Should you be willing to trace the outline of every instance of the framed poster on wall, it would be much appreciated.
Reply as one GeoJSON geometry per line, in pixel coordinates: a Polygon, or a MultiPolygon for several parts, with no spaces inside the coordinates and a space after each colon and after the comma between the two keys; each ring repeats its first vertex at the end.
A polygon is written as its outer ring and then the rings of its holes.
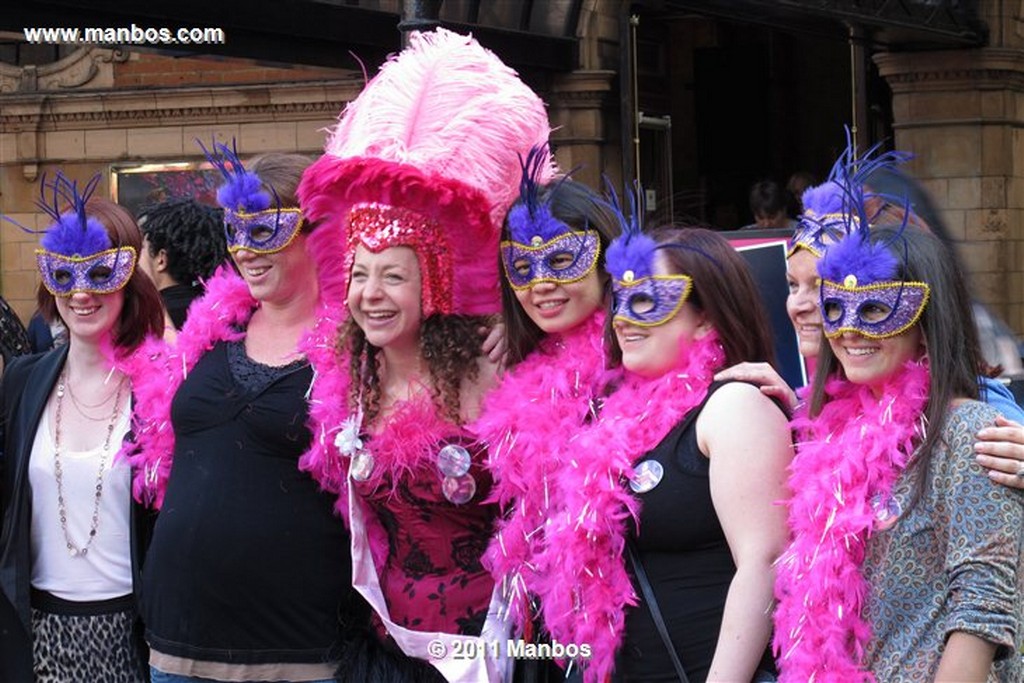
{"type": "Polygon", "coordinates": [[[216,207],[216,190],[223,181],[223,176],[207,162],[180,162],[174,163],[115,165],[110,168],[110,184],[112,200],[130,210],[136,217],[142,208],[148,205],[179,198],[191,198],[201,203],[216,207]]]}

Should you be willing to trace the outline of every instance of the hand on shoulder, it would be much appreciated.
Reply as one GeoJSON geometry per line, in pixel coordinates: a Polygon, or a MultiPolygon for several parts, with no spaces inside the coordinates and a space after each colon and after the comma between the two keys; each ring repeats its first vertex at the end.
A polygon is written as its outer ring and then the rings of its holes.
{"type": "Polygon", "coordinates": [[[1024,489],[1024,426],[1018,423],[1000,416],[994,426],[983,428],[976,434],[978,441],[974,447],[976,458],[979,464],[987,469],[989,478],[997,483],[1017,489],[1024,489]]]}
{"type": "Polygon", "coordinates": [[[757,363],[744,362],[722,370],[713,377],[717,381],[726,381],[731,380],[750,383],[758,386],[764,395],[778,399],[791,411],[796,407],[798,400],[793,390],[770,364],[761,362],[757,363]]]}

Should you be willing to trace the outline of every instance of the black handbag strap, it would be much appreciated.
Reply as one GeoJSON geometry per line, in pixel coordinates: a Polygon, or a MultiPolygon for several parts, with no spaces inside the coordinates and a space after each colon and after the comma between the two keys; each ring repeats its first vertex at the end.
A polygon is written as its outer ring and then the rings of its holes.
{"type": "Polygon", "coordinates": [[[668,652],[674,667],[681,683],[690,683],[674,646],[654,594],[653,590],[632,540],[627,539],[626,548],[636,579],[660,636],[668,652]]]}

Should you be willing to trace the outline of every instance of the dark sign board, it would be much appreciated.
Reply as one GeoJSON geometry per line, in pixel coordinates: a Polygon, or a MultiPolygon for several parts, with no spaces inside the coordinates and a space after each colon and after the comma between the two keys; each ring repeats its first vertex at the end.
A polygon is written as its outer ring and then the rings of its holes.
{"type": "Polygon", "coordinates": [[[772,329],[777,369],[790,386],[795,388],[807,385],[806,369],[799,353],[798,338],[786,310],[786,300],[788,293],[786,274],[786,260],[787,242],[793,231],[786,229],[748,230],[723,232],[723,234],[744,257],[751,268],[767,312],[772,329]]]}

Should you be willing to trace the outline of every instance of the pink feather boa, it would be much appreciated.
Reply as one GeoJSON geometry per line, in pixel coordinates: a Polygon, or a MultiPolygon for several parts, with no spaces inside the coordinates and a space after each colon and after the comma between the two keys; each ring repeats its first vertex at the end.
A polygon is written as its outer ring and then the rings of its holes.
{"type": "Polygon", "coordinates": [[[568,436],[580,431],[591,409],[591,402],[604,383],[606,359],[603,344],[604,311],[599,311],[561,338],[548,337],[531,355],[505,375],[500,386],[488,394],[480,418],[468,428],[488,446],[489,466],[496,482],[491,500],[496,500],[506,512],[484,557],[484,563],[503,589],[510,615],[521,629],[532,616],[528,606],[530,589],[535,580],[535,557],[542,553],[544,523],[548,516],[552,478],[575,449],[570,450],[568,436]]]}
{"type": "Polygon", "coordinates": [[[139,502],[157,509],[161,507],[171,469],[175,442],[170,417],[172,400],[182,382],[201,357],[219,341],[237,339],[245,336],[234,329],[248,320],[256,306],[246,284],[230,266],[225,265],[207,282],[205,295],[191,306],[186,324],[172,347],[160,339],[148,339],[130,355],[117,359],[117,367],[130,378],[134,397],[132,423],[136,443],[123,446],[117,457],[126,457],[133,470],[133,495],[139,502]]]}
{"type": "Polygon", "coordinates": [[[541,604],[544,622],[553,639],[561,643],[591,644],[592,655],[585,665],[584,678],[588,683],[606,680],[613,670],[616,652],[621,644],[626,606],[638,602],[623,560],[628,520],[638,521],[640,502],[624,483],[633,476],[633,463],[652,449],[692,410],[702,402],[716,370],[726,357],[714,332],[692,344],[681,367],[657,379],[645,379],[627,372],[620,387],[604,402],[598,421],[579,432],[568,448],[577,456],[566,461],[555,480],[552,495],[558,509],[550,518],[544,554],[538,561],[535,588],[541,604]]]}
{"type": "Polygon", "coordinates": [[[314,371],[314,379],[309,391],[309,427],[313,436],[309,449],[299,459],[299,469],[310,473],[323,489],[338,496],[334,511],[348,521],[347,483],[348,458],[342,457],[334,444],[335,437],[349,416],[347,401],[349,387],[348,362],[336,350],[339,328],[346,318],[345,295],[348,280],[340,259],[344,244],[343,232],[339,225],[327,222],[321,225],[307,238],[307,250],[316,265],[321,302],[313,329],[300,341],[299,348],[309,361],[314,371]]]}
{"type": "Polygon", "coordinates": [[[790,466],[789,524],[794,538],[777,563],[774,649],[780,666],[780,681],[795,683],[844,683],[875,680],[860,664],[872,630],[861,614],[869,587],[860,571],[865,555],[865,545],[877,520],[871,502],[876,495],[885,500],[923,435],[922,414],[928,399],[929,377],[927,365],[912,361],[884,387],[883,399],[876,399],[869,387],[835,379],[827,385],[828,400],[818,418],[810,419],[802,406],[791,424],[800,436],[798,451],[790,466]]]}

